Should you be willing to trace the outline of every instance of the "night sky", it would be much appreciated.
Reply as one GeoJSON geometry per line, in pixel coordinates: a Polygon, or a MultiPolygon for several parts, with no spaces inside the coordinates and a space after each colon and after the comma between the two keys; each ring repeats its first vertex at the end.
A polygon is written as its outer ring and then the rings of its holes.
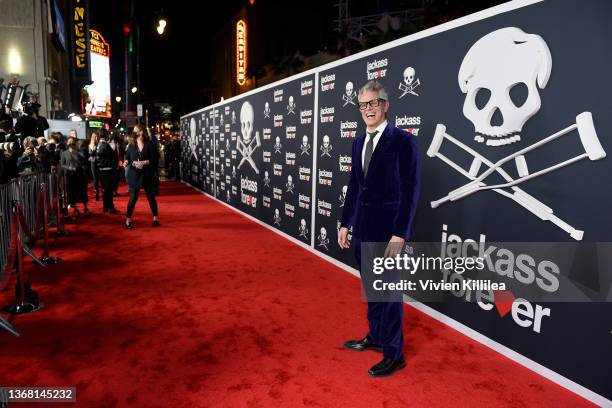
{"type": "MultiPolygon", "coordinates": [[[[210,65],[214,63],[207,57],[214,45],[211,39],[214,34],[245,5],[248,5],[248,0],[225,0],[218,2],[178,0],[135,0],[135,14],[139,16],[141,23],[141,97],[143,102],[159,100],[167,101],[174,105],[180,114],[188,112],[200,107],[195,94],[207,84],[210,73],[210,65]],[[158,35],[156,29],[158,12],[163,9],[164,16],[168,23],[163,36],[158,35]]],[[[90,0],[90,27],[101,32],[111,47],[111,93],[114,98],[124,86],[124,56],[123,21],[127,20],[128,0],[90,0]]],[[[333,2],[325,2],[318,4],[305,2],[301,4],[302,10],[318,10],[322,6],[328,9],[333,2]]],[[[279,9],[287,9],[287,2],[279,2],[279,9]]],[[[277,3],[273,0],[260,0],[269,3],[277,3]]]]}
{"type": "MultiPolygon", "coordinates": [[[[291,1],[285,0],[255,0],[254,6],[249,6],[249,0],[225,0],[213,2],[198,0],[132,0],[134,4],[134,14],[140,22],[141,44],[140,65],[141,77],[140,96],[143,103],[158,101],[169,102],[178,114],[188,113],[209,103],[203,101],[204,90],[209,83],[211,67],[215,63],[209,58],[214,45],[212,38],[242,7],[266,7],[266,13],[271,12],[273,21],[279,22],[266,29],[266,36],[286,36],[291,38],[291,44],[305,55],[311,54],[334,42],[334,21],[338,15],[338,10],[334,5],[336,0],[291,1]],[[156,26],[161,10],[167,22],[166,32],[163,36],[157,35],[156,26]]],[[[113,100],[119,93],[123,98],[124,76],[124,52],[123,23],[127,20],[130,0],[90,0],[90,27],[96,29],[105,37],[111,48],[111,91],[113,100]]],[[[457,0],[388,0],[350,0],[350,15],[364,15],[409,8],[426,4],[429,10],[438,9],[455,17],[500,3],[500,0],[475,0],[468,2],[457,0]]],[[[135,73],[129,87],[136,84],[135,73]]],[[[281,57],[284,50],[278,50],[281,57]]]]}

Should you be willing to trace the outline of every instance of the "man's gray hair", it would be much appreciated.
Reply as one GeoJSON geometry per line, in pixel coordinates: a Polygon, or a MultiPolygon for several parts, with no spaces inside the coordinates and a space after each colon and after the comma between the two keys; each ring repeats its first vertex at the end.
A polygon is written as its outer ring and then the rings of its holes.
{"type": "Polygon", "coordinates": [[[385,100],[388,101],[388,95],[385,89],[382,84],[375,80],[371,80],[366,83],[359,91],[359,98],[364,92],[369,91],[378,92],[380,98],[385,100]]]}
{"type": "Polygon", "coordinates": [[[34,147],[38,145],[38,143],[36,138],[32,136],[28,136],[23,139],[23,146],[26,147],[34,147]]]}

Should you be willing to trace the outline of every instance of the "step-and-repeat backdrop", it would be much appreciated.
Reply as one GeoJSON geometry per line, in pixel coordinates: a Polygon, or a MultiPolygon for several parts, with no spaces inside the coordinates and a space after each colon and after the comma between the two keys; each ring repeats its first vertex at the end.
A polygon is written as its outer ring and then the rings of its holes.
{"type": "MultiPolygon", "coordinates": [[[[612,160],[605,155],[612,151],[612,80],[612,27],[607,20],[612,14],[612,3],[605,0],[582,2],[552,0],[542,2],[504,5],[447,24],[211,106],[182,118],[184,180],[243,212],[261,220],[322,253],[354,267],[353,251],[341,251],[336,242],[351,166],[351,148],[354,138],[366,130],[357,107],[358,89],[373,78],[385,85],[390,103],[388,121],[411,134],[419,143],[423,181],[413,240],[424,242],[476,241],[484,245],[489,242],[575,242],[584,259],[584,243],[612,241],[612,160]],[[470,182],[477,187],[465,195],[465,186],[470,182]]],[[[606,302],[539,303],[507,298],[495,305],[474,302],[435,304],[429,306],[506,347],[608,399],[612,399],[612,307],[606,302]]],[[[577,263],[569,271],[557,270],[549,262],[498,248],[487,249],[509,265],[507,276],[553,294],[563,281],[556,276],[570,275],[588,290],[603,293],[601,300],[610,300],[612,272],[602,267],[595,273],[577,263]]],[[[597,250],[585,250],[597,258],[597,250]]]]}

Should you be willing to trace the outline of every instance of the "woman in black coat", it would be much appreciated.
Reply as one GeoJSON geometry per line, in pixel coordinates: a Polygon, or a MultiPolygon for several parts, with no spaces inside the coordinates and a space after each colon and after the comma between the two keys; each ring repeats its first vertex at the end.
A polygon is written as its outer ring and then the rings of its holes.
{"type": "Polygon", "coordinates": [[[68,143],[68,148],[60,155],[60,164],[66,178],[66,183],[68,207],[69,213],[73,207],[73,217],[79,213],[76,207],[76,202],[83,202],[84,214],[88,214],[87,201],[88,201],[87,192],[87,179],[86,172],[88,165],[88,161],[78,149],[77,142],[75,138],[69,138],[68,143]]]}
{"type": "Polygon", "coordinates": [[[144,125],[139,124],[134,127],[134,133],[136,137],[135,143],[129,145],[125,155],[124,165],[126,168],[126,176],[130,194],[130,198],[128,203],[126,219],[126,228],[130,229],[134,228],[131,219],[138,197],[141,188],[144,188],[153,217],[153,226],[156,227],[160,225],[158,219],[158,209],[155,197],[155,191],[157,184],[156,176],[157,172],[157,153],[144,125]]]}

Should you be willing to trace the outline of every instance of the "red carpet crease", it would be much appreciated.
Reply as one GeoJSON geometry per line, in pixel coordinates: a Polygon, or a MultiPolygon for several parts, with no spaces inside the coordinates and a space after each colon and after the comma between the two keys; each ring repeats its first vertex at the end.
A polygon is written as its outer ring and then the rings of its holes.
{"type": "MultiPolygon", "coordinates": [[[[77,386],[77,404],[17,404],[21,407],[353,407],[590,407],[589,402],[406,305],[405,331],[407,367],[392,377],[377,380],[367,377],[367,369],[381,358],[376,352],[351,352],[342,347],[343,341],[366,334],[366,307],[361,301],[359,279],[181,183],[163,182],[159,199],[161,228],[153,228],[145,196],[138,201],[134,218],[136,230],[126,231],[123,216],[102,214],[102,202],[91,201],[92,214],[65,225],[71,236],[52,240],[51,255],[63,257],[64,263],[40,268],[26,260],[34,288],[46,306],[34,314],[16,316],[12,321],[21,338],[0,332],[0,384],[6,386],[77,386]]],[[[3,305],[13,301],[12,283],[0,296],[3,305]]],[[[127,197],[122,186],[122,196],[116,199],[117,207],[125,212],[127,197]]]]}

